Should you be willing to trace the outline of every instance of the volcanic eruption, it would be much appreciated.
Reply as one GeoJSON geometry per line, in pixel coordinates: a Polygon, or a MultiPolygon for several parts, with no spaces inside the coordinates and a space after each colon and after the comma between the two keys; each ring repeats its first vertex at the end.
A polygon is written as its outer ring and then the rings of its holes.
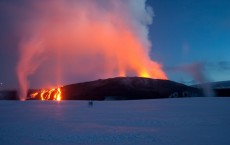
{"type": "MultiPolygon", "coordinates": [[[[89,0],[85,1],[65,0],[56,0],[54,1],[29,1],[28,8],[21,8],[19,16],[23,18],[23,22],[20,25],[21,34],[20,53],[17,69],[18,79],[20,87],[20,99],[25,101],[29,86],[34,83],[41,88],[49,88],[54,85],[56,89],[42,90],[33,94],[40,95],[42,99],[50,100],[50,95],[55,92],[59,92],[61,84],[73,83],[77,81],[82,81],[95,79],[122,76],[137,76],[164,79],[168,78],[162,69],[162,65],[151,59],[149,53],[152,44],[148,38],[148,25],[152,24],[153,11],[151,7],[146,5],[146,0],[117,0],[101,1],[89,0]]],[[[60,97],[53,98],[52,100],[60,100],[60,97]]]]}
{"type": "Polygon", "coordinates": [[[44,100],[48,100],[61,101],[62,97],[62,94],[60,86],[59,88],[54,88],[46,90],[44,89],[45,90],[35,91],[35,92],[30,94],[30,98],[27,99],[34,99],[38,97],[39,99],[43,101],[44,100]]]}

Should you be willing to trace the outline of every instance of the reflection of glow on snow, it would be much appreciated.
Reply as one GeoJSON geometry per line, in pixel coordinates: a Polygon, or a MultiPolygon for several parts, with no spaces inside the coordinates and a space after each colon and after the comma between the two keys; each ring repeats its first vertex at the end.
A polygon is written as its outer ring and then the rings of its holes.
{"type": "Polygon", "coordinates": [[[55,103],[51,101],[44,102],[40,101],[29,101],[22,103],[19,101],[0,101],[1,118],[0,129],[0,144],[12,144],[22,145],[30,143],[34,145],[59,143],[64,145],[71,144],[109,145],[121,144],[134,145],[132,144],[149,145],[155,144],[166,145],[170,144],[183,145],[187,144],[192,145],[214,144],[229,145],[230,140],[229,136],[230,130],[229,122],[230,118],[229,112],[230,108],[230,98],[212,97],[200,97],[196,98],[165,99],[151,100],[119,101],[95,101],[92,108],[88,108],[88,101],[65,101],[62,103],[55,103]]]}

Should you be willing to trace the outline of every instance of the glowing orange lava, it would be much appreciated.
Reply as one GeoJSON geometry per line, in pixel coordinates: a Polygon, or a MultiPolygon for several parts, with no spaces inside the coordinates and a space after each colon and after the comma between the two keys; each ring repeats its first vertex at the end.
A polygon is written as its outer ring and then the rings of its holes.
{"type": "Polygon", "coordinates": [[[58,88],[46,89],[35,92],[31,94],[30,95],[31,99],[38,99],[44,101],[44,100],[48,100],[61,101],[62,99],[62,94],[61,89],[59,86],[58,88]]]}
{"type": "Polygon", "coordinates": [[[147,78],[151,78],[150,74],[146,71],[141,71],[139,75],[141,77],[147,78]]]}
{"type": "MultiPolygon", "coordinates": [[[[94,0],[53,0],[49,1],[34,1],[30,4],[34,6],[24,13],[33,14],[32,16],[26,16],[22,15],[23,22],[19,32],[21,33],[21,39],[19,47],[20,53],[19,59],[17,67],[17,72],[19,84],[19,96],[21,100],[25,100],[29,87],[29,79],[37,83],[33,85],[45,87],[46,83],[54,86],[68,82],[74,83],[80,80],[91,80],[115,77],[136,76],[148,78],[163,79],[167,79],[167,75],[164,71],[161,63],[157,62],[153,59],[149,55],[153,47],[148,35],[149,31],[148,28],[152,21],[153,13],[150,6],[146,4],[145,0],[114,0],[101,2],[94,0]],[[42,71],[46,70],[45,76],[42,71]],[[39,77],[39,81],[35,80],[39,77]]],[[[61,100],[61,91],[57,87],[56,89],[42,90],[36,94],[31,94],[32,99],[39,96],[41,100],[61,100]]]]}

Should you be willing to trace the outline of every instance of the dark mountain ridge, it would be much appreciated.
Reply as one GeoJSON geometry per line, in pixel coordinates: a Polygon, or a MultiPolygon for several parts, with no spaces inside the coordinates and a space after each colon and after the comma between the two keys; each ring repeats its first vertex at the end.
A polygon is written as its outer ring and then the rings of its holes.
{"type": "Polygon", "coordinates": [[[194,85],[192,87],[200,88],[200,89],[205,86],[207,86],[214,91],[215,95],[219,97],[229,97],[230,95],[230,81],[220,81],[218,82],[212,82],[200,84],[194,85]]]}
{"type": "MultiPolygon", "coordinates": [[[[135,77],[117,77],[115,78],[101,79],[93,81],[73,84],[68,85],[61,87],[62,95],[62,100],[127,100],[148,99],[167,98],[186,97],[190,97],[203,96],[201,89],[189,86],[168,80],[153,79],[149,78],[135,77]]],[[[36,98],[31,98],[30,93],[40,90],[29,90],[28,93],[27,100],[39,100],[40,98],[38,94],[36,98]]],[[[3,98],[0,94],[0,99],[7,99],[7,98],[6,91],[3,98]]],[[[12,93],[9,99],[13,99],[16,97],[12,97],[12,93]]],[[[13,94],[16,96],[18,94],[13,94]]]]}
{"type": "Polygon", "coordinates": [[[102,79],[94,81],[82,83],[73,84],[62,87],[62,92],[65,100],[71,100],[122,100],[145,99],[165,98],[174,97],[182,97],[197,96],[201,96],[201,90],[196,88],[191,87],[178,83],[168,80],[153,79],[149,78],[135,77],[118,77],[116,78],[102,79]]]}

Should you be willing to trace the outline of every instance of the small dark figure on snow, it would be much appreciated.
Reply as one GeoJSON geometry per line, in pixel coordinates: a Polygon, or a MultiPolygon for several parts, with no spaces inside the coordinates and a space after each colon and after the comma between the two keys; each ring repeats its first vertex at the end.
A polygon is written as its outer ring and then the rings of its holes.
{"type": "Polygon", "coordinates": [[[88,102],[88,106],[91,107],[93,106],[93,101],[92,100],[88,102]]]}

